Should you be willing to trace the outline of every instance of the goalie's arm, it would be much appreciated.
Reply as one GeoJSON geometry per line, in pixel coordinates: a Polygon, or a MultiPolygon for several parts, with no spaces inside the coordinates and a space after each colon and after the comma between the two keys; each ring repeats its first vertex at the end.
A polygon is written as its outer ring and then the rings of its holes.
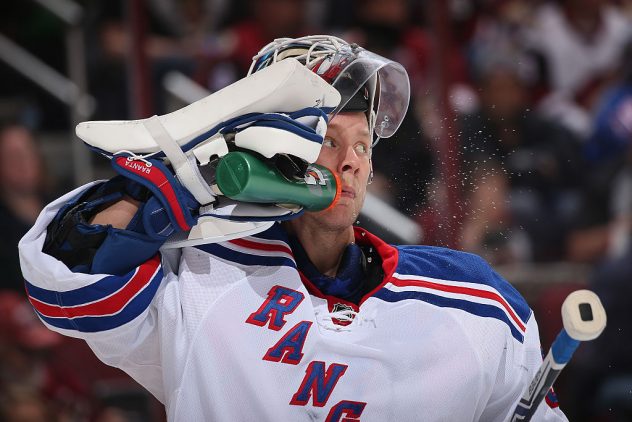
{"type": "MultiPolygon", "coordinates": [[[[176,275],[170,263],[176,263],[176,254],[166,256],[155,253],[126,272],[119,274],[95,271],[94,273],[74,271],[62,261],[43,251],[49,228],[62,209],[74,208],[79,200],[94,192],[105,184],[96,182],[78,189],[47,205],[32,228],[19,243],[20,258],[26,293],[37,314],[47,327],[64,335],[84,339],[103,362],[122,369],[131,375],[161,400],[165,397],[160,375],[164,350],[159,347],[158,339],[170,334],[154,323],[158,320],[178,314],[168,312],[162,316],[165,307],[177,308],[177,301],[172,299],[165,301],[165,291],[177,291],[176,275]]],[[[118,253],[122,255],[133,253],[129,248],[118,253]]],[[[166,326],[172,326],[178,321],[171,321],[166,326]]],[[[168,298],[178,297],[172,293],[168,298]]]]}
{"type": "Polygon", "coordinates": [[[140,202],[127,195],[121,199],[107,206],[103,209],[95,214],[88,222],[92,225],[109,225],[118,229],[125,229],[139,210],[140,202]]]}
{"type": "Polygon", "coordinates": [[[63,206],[48,226],[43,251],[63,262],[73,271],[91,274],[124,274],[156,254],[169,236],[176,232],[189,230],[195,223],[198,204],[160,161],[147,162],[130,159],[124,156],[117,156],[112,161],[114,168],[120,175],[106,182],[95,185],[86,190],[63,206]]]}

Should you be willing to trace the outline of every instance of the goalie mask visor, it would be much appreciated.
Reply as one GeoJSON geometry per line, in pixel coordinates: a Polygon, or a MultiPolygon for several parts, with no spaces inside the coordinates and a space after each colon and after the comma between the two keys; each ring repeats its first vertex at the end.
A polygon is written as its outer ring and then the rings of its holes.
{"type": "MultiPolygon", "coordinates": [[[[355,59],[347,63],[331,83],[341,95],[341,102],[333,112],[333,116],[342,111],[365,111],[370,110],[374,117],[373,123],[375,135],[380,138],[389,138],[397,131],[406,113],[409,101],[409,83],[406,71],[400,64],[389,60],[365,50],[354,53],[355,59]],[[364,108],[365,100],[369,107],[364,108]]],[[[344,61],[345,52],[323,60],[314,71],[329,82],[327,76],[329,72],[325,70],[321,74],[321,69],[337,65],[336,60],[344,61]]]]}
{"type": "Polygon", "coordinates": [[[406,70],[398,63],[364,49],[354,44],[349,44],[338,38],[327,36],[310,36],[296,39],[279,39],[265,47],[254,57],[251,72],[256,72],[272,63],[290,57],[296,58],[334,87],[341,95],[341,102],[330,115],[332,120],[341,111],[371,111],[369,120],[372,124],[375,135],[380,138],[387,138],[393,135],[399,127],[406,113],[410,95],[409,79],[406,70]]]}

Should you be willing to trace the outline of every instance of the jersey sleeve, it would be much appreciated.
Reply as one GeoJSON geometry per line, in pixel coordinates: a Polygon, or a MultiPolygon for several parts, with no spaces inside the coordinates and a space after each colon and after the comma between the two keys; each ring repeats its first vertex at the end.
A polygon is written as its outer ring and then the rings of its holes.
{"type": "Polygon", "coordinates": [[[164,403],[165,397],[165,374],[162,369],[164,356],[174,351],[160,348],[178,342],[174,337],[178,331],[173,329],[163,333],[163,327],[177,328],[177,293],[168,295],[169,287],[177,279],[167,262],[174,262],[158,253],[125,274],[88,274],[71,271],[65,264],[42,251],[46,235],[46,229],[57,213],[64,205],[93,185],[89,184],[67,194],[45,207],[33,227],[19,242],[20,259],[27,295],[38,316],[49,329],[68,336],[84,339],[103,363],[122,369],[164,403]],[[173,341],[158,342],[162,335],[173,341]]]}
{"type": "MultiPolygon", "coordinates": [[[[532,312],[526,326],[524,343],[518,343],[512,339],[508,343],[498,367],[495,387],[480,420],[499,422],[509,421],[520,399],[541,365],[543,359],[540,343],[537,323],[532,312]]],[[[566,417],[559,407],[553,393],[549,392],[546,399],[542,401],[532,418],[533,421],[554,422],[567,421],[566,417]]]]}

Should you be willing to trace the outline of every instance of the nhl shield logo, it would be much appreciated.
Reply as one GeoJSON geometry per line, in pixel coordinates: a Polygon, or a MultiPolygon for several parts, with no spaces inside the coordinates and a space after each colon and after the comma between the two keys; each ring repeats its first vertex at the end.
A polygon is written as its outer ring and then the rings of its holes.
{"type": "MultiPolygon", "coordinates": [[[[352,319],[355,318],[356,312],[352,307],[346,304],[340,303],[335,303],[332,307],[331,312],[334,313],[339,312],[343,312],[352,319]]],[[[353,321],[334,318],[332,320],[335,324],[344,326],[348,325],[353,321]]]]}

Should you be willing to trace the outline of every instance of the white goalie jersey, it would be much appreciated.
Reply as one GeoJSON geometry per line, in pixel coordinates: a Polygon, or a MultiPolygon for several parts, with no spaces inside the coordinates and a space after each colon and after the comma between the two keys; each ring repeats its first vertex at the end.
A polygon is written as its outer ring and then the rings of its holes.
{"type": "MultiPolygon", "coordinates": [[[[257,235],[220,243],[168,251],[145,262],[126,275],[73,273],[61,262],[42,252],[47,226],[64,203],[82,191],[77,189],[49,205],[19,245],[23,272],[30,301],[43,322],[52,330],[85,340],[104,363],[123,369],[164,403],[170,421],[497,421],[506,421],[542,361],[536,320],[522,297],[477,256],[446,249],[420,246],[394,247],[361,229],[356,229],[356,243],[372,244],[381,256],[385,275],[382,283],[362,298],[359,307],[321,294],[297,268],[285,231],[279,224],[257,235]]],[[[532,420],[561,421],[567,420],[554,401],[543,402],[532,420]]]]}

